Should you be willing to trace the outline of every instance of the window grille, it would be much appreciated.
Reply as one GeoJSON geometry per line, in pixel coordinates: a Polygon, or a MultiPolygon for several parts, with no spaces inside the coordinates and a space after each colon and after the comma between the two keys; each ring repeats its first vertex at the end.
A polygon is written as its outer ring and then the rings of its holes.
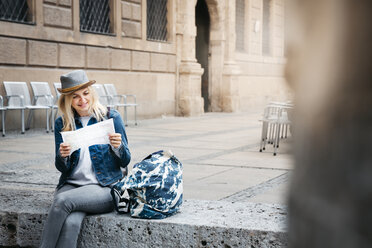
{"type": "Polygon", "coordinates": [[[167,41],[167,0],[147,0],[147,40],[162,41],[167,41]]]}
{"type": "Polygon", "coordinates": [[[262,44],[262,51],[263,55],[270,55],[271,51],[270,50],[270,31],[271,33],[270,26],[270,0],[264,0],[263,3],[263,17],[262,44]]]}
{"type": "Polygon", "coordinates": [[[80,31],[85,32],[97,33],[102,34],[111,34],[110,7],[110,0],[80,0],[80,31]]]}
{"type": "Polygon", "coordinates": [[[235,25],[236,31],[236,50],[239,50],[244,51],[244,47],[245,39],[244,40],[245,32],[245,0],[236,0],[236,21],[235,25]]]}
{"type": "Polygon", "coordinates": [[[10,21],[13,22],[28,23],[32,23],[32,18],[27,0],[0,0],[0,20],[10,21]]]}

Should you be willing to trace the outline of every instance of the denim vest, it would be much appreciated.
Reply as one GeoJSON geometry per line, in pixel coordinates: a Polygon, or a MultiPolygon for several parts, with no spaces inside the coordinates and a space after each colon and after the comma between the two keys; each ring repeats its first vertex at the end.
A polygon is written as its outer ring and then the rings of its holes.
{"type": "MultiPolygon", "coordinates": [[[[121,168],[126,168],[130,161],[131,155],[128,147],[128,143],[124,123],[119,113],[115,110],[110,110],[109,117],[113,119],[115,130],[116,133],[120,133],[122,137],[122,145],[119,150],[120,158],[115,154],[109,144],[97,145],[93,145],[89,147],[90,157],[92,162],[92,166],[98,181],[103,186],[107,186],[121,179],[123,175],[121,168]]],[[[74,170],[79,161],[80,153],[80,149],[73,152],[67,159],[60,156],[59,149],[61,143],[63,143],[61,132],[63,125],[62,117],[58,117],[55,122],[55,149],[56,153],[55,160],[55,167],[62,173],[58,184],[57,189],[63,186],[68,178],[74,170]]],[[[82,124],[79,119],[79,115],[75,115],[75,121],[76,129],[82,128],[82,124]]],[[[89,121],[87,125],[91,125],[97,123],[97,121],[93,116],[89,121]]]]}

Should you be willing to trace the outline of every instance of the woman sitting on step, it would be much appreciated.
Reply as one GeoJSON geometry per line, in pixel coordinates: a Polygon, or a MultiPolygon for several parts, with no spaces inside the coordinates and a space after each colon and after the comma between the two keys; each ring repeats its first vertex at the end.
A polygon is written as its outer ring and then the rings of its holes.
{"type": "Polygon", "coordinates": [[[128,143],[123,121],[119,113],[115,110],[108,110],[99,103],[98,98],[92,86],[96,81],[89,81],[84,70],[76,70],[61,76],[61,96],[58,103],[59,110],[62,115],[55,121],[55,143],[56,149],[55,166],[62,173],[54,196],[54,200],[44,227],[41,243],[41,247],[76,247],[82,221],[87,214],[98,214],[110,212],[115,208],[110,192],[110,186],[123,177],[122,168],[126,168],[130,161],[131,156],[128,147],[128,143]],[[113,118],[115,133],[109,134],[109,140],[110,144],[85,146],[71,153],[71,145],[62,141],[61,131],[73,131],[109,118],[113,118]]]}

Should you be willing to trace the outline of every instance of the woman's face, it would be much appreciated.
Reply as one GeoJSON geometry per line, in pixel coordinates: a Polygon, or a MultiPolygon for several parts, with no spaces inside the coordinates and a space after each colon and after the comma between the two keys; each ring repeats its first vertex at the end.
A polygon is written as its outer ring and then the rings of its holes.
{"type": "Polygon", "coordinates": [[[80,116],[89,116],[89,112],[88,112],[92,99],[92,95],[89,89],[88,88],[85,88],[78,90],[73,93],[72,94],[72,106],[77,112],[80,116]]]}

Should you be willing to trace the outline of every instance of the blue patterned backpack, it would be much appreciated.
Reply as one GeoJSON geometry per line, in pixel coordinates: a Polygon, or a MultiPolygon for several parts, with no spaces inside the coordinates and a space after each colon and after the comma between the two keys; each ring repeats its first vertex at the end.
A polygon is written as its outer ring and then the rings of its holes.
{"type": "Polygon", "coordinates": [[[140,162],[134,165],[131,173],[113,186],[111,192],[115,202],[116,210],[120,213],[125,213],[129,212],[132,217],[151,219],[162,219],[172,215],[178,211],[182,203],[183,197],[182,164],[170,151],[159,151],[151,154],[140,162]]]}

